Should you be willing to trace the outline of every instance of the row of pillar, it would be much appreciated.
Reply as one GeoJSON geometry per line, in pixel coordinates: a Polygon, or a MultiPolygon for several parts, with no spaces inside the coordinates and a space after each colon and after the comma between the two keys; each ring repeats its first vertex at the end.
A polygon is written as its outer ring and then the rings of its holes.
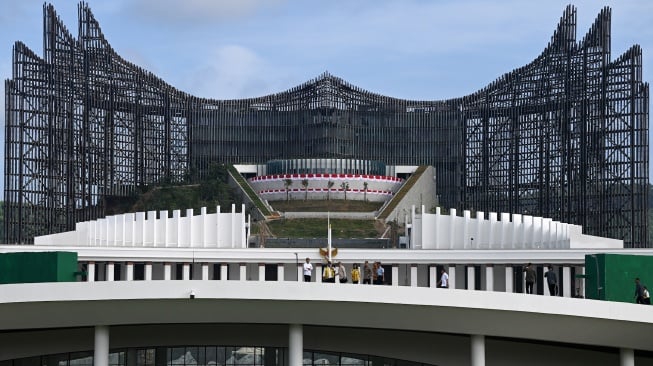
{"type": "MultiPolygon", "coordinates": [[[[445,267],[449,277],[449,288],[477,289],[476,278],[476,266],[466,266],[466,283],[462,286],[457,286],[456,270],[457,266],[452,264],[445,267]]],[[[562,266],[562,277],[559,282],[563,284],[561,296],[568,297],[573,297],[574,282],[570,266],[562,266]]],[[[495,265],[485,265],[480,268],[484,270],[485,285],[483,290],[490,291],[495,291],[495,265]]],[[[506,265],[504,268],[505,292],[515,292],[513,279],[515,274],[514,266],[506,265]]],[[[431,265],[428,273],[430,287],[436,287],[439,278],[438,267],[431,265]]],[[[417,265],[410,265],[410,279],[408,285],[414,287],[418,287],[418,270],[417,265]]],[[[105,266],[105,281],[114,281],[114,262],[107,262],[105,266]]],[[[124,279],[128,281],[134,280],[134,262],[126,262],[124,279]]],[[[88,281],[94,281],[96,276],[96,263],[91,261],[87,263],[87,275],[88,281]]],[[[163,264],[163,280],[171,280],[173,263],[167,262],[163,264]]],[[[182,263],[182,280],[191,280],[191,263],[182,263]]],[[[399,286],[399,265],[392,265],[392,286],[399,286]]],[[[144,281],[152,280],[152,262],[145,262],[144,267],[144,281]]],[[[201,263],[201,280],[210,280],[209,263],[201,263]]],[[[265,281],[266,276],[265,263],[258,263],[258,281],[265,281]]],[[[315,267],[314,282],[322,282],[322,264],[317,263],[315,267]]],[[[220,263],[220,279],[227,280],[229,271],[228,264],[220,263]]],[[[247,265],[242,262],[239,266],[239,280],[247,280],[247,265]]],[[[277,264],[277,278],[283,279],[285,275],[284,264],[277,264]]],[[[301,262],[297,267],[296,280],[303,281],[303,268],[301,262]]],[[[583,282],[581,278],[579,293],[584,293],[583,282]]],[[[543,292],[547,296],[551,295],[546,285],[543,292]]],[[[582,275],[584,267],[578,267],[582,275]]],[[[545,282],[544,277],[538,280],[545,282]]]]}
{"type": "MultiPolygon", "coordinates": [[[[290,324],[288,329],[288,366],[303,366],[303,326],[300,324],[290,324]]],[[[95,326],[94,355],[94,366],[109,366],[110,335],[108,326],[95,326]]],[[[486,354],[485,349],[485,335],[470,335],[470,352],[471,366],[485,366],[486,363],[485,358],[486,354]]],[[[634,350],[622,348],[620,351],[620,366],[635,366],[634,350]]]]}

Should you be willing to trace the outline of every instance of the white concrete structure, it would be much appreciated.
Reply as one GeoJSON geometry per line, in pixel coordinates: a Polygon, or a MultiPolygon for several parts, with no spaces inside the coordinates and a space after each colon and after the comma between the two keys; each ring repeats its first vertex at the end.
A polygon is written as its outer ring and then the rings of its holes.
{"type": "Polygon", "coordinates": [[[579,299],[585,284],[574,276],[584,273],[584,258],[587,253],[619,253],[653,255],[653,249],[624,249],[612,241],[593,243],[579,228],[560,223],[543,225],[544,219],[490,215],[487,221],[481,212],[477,217],[435,214],[418,214],[412,209],[409,227],[414,249],[339,249],[336,259],[350,271],[354,263],[380,261],[386,269],[385,286],[321,283],[322,261],[318,249],[300,248],[269,249],[244,247],[242,241],[249,225],[241,213],[207,215],[204,208],[200,216],[174,217],[138,214],[77,225],[78,231],[37,238],[37,246],[0,246],[0,253],[56,250],[77,252],[86,283],[65,283],[0,285],[0,362],[11,360],[69,352],[93,351],[95,365],[106,366],[106,358],[118,357],[110,351],[123,346],[129,352],[182,345],[257,345],[282,348],[291,365],[308,362],[303,351],[330,352],[364,355],[371,365],[391,363],[377,359],[382,357],[435,365],[543,365],[547,364],[642,365],[653,362],[653,345],[647,336],[653,333],[653,313],[647,306],[579,299]],[[523,294],[522,266],[530,261],[539,272],[536,293],[545,294],[542,267],[552,265],[560,276],[559,296],[537,296],[523,294]],[[312,283],[302,283],[301,264],[307,256],[315,266],[312,283]],[[442,268],[449,273],[450,289],[434,288],[442,268]],[[465,240],[456,240],[460,233],[473,233],[481,244],[465,247],[465,240]]]}
{"type": "MultiPolygon", "coordinates": [[[[545,218],[503,213],[489,213],[487,220],[483,212],[477,212],[474,219],[469,211],[464,211],[462,218],[456,215],[456,210],[452,209],[448,215],[441,214],[439,207],[435,214],[423,213],[418,215],[413,205],[407,224],[410,234],[410,248],[415,249],[453,249],[457,250],[480,249],[565,249],[569,248],[592,249],[623,249],[623,241],[586,235],[582,234],[582,227],[553,221],[545,218]]],[[[186,216],[181,218],[179,210],[174,210],[171,218],[168,211],[155,212],[118,215],[92,221],[77,223],[75,231],[35,237],[35,245],[103,246],[112,247],[245,248],[249,231],[249,222],[243,213],[244,205],[239,214],[232,205],[231,213],[221,213],[219,205],[216,214],[206,214],[206,208],[202,208],[200,215],[193,216],[193,209],[186,210],[186,216]]]]}
{"type": "MultiPolygon", "coordinates": [[[[316,350],[366,354],[437,365],[646,365],[653,361],[653,344],[648,337],[653,331],[653,311],[641,305],[527,295],[410,287],[335,285],[297,282],[223,281],[133,281],[121,282],[0,285],[0,361],[16,359],[42,354],[56,354],[92,349],[96,343],[96,354],[105,355],[107,342],[112,348],[215,344],[236,344],[287,347],[295,366],[298,347],[316,350]],[[192,290],[196,298],[188,297],[192,290]]],[[[104,360],[96,360],[94,365],[101,365],[104,360]]]]}
{"type": "Polygon", "coordinates": [[[76,224],[76,230],[67,232],[36,237],[35,245],[67,245],[90,246],[127,247],[163,247],[224,248],[245,248],[247,244],[247,238],[249,234],[249,219],[246,223],[244,204],[237,213],[233,204],[230,213],[222,213],[219,205],[216,209],[216,213],[208,215],[205,206],[201,210],[200,215],[195,216],[192,208],[186,210],[186,216],[182,218],[180,210],[174,210],[171,217],[168,211],[154,211],[122,214],[76,224]]]}
{"type": "MultiPolygon", "coordinates": [[[[458,216],[455,209],[451,209],[448,215],[441,214],[441,209],[437,208],[435,214],[426,213],[418,214],[413,206],[409,228],[411,233],[410,238],[411,247],[417,249],[556,249],[579,248],[591,249],[608,248],[616,249],[623,248],[623,241],[619,240],[586,235],[582,234],[582,226],[558,222],[547,218],[516,214],[490,212],[486,219],[484,212],[476,212],[476,217],[472,219],[470,211],[465,210],[462,217],[458,216]]],[[[420,212],[425,212],[424,206],[420,212]]]]}
{"type": "Polygon", "coordinates": [[[400,188],[404,181],[403,179],[389,176],[358,174],[321,174],[284,174],[259,176],[248,179],[249,183],[255,191],[262,199],[271,201],[286,200],[288,194],[288,199],[299,200],[307,199],[311,200],[344,199],[346,190],[346,198],[353,200],[366,200],[374,202],[383,202],[389,199],[400,188]],[[286,192],[286,180],[290,180],[291,184],[286,192]],[[309,184],[305,189],[301,184],[304,180],[309,184]],[[332,188],[328,186],[329,181],[333,183],[332,188]]]}

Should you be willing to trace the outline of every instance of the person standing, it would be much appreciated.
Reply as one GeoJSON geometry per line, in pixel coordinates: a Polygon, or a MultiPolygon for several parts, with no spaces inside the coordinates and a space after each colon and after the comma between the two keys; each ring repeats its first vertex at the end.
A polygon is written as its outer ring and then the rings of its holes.
{"type": "Polygon", "coordinates": [[[366,260],[364,264],[363,273],[363,284],[371,284],[372,272],[372,270],[369,265],[369,262],[366,260]]]}
{"type": "Polygon", "coordinates": [[[311,282],[311,279],[313,267],[311,263],[310,262],[310,258],[307,257],[303,266],[304,282],[311,282]]]}
{"type": "Polygon", "coordinates": [[[536,272],[532,265],[532,263],[528,263],[524,270],[525,274],[526,288],[526,293],[529,294],[533,294],[533,291],[534,285],[536,281],[536,272]]]}
{"type": "Polygon", "coordinates": [[[544,275],[547,280],[548,288],[549,286],[549,291],[551,296],[557,296],[558,294],[558,281],[557,276],[553,269],[551,265],[548,266],[548,270],[544,275]]]}
{"type": "Polygon", "coordinates": [[[449,277],[447,273],[444,269],[441,269],[441,274],[440,279],[438,282],[438,287],[443,288],[448,288],[449,285],[448,282],[449,277]]]}
{"type": "Polygon", "coordinates": [[[338,262],[337,273],[338,278],[339,276],[339,282],[342,283],[346,283],[348,279],[347,278],[347,273],[345,268],[342,262],[338,262]]]}
{"type": "Polygon", "coordinates": [[[356,262],[354,265],[353,263],[353,268],[351,272],[351,275],[352,283],[357,284],[359,283],[360,279],[360,269],[358,264],[356,262]]]}
{"type": "Polygon", "coordinates": [[[384,284],[384,269],[380,262],[377,262],[377,271],[376,275],[377,275],[376,283],[377,285],[381,285],[384,284]]]}
{"type": "Polygon", "coordinates": [[[640,278],[636,278],[635,281],[636,286],[635,291],[635,295],[636,303],[639,304],[643,304],[644,300],[643,296],[644,294],[644,290],[640,282],[640,278]]]}
{"type": "Polygon", "coordinates": [[[329,260],[323,271],[323,282],[328,283],[334,283],[335,281],[335,273],[331,262],[329,260]]]}

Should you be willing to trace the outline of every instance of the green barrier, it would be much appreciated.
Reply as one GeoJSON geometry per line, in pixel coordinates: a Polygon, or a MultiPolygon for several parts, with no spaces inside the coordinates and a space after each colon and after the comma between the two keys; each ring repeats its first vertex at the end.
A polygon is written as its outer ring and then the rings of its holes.
{"type": "Polygon", "coordinates": [[[635,278],[640,278],[641,284],[647,286],[650,292],[653,287],[653,256],[637,255],[611,254],[593,254],[585,256],[585,297],[589,299],[595,299],[613,301],[634,303],[635,283],[635,278]]]}
{"type": "Polygon", "coordinates": [[[70,252],[55,251],[51,252],[30,252],[0,253],[0,284],[17,283],[60,282],[73,282],[77,281],[77,276],[81,274],[78,267],[78,256],[76,252],[70,252]]]}

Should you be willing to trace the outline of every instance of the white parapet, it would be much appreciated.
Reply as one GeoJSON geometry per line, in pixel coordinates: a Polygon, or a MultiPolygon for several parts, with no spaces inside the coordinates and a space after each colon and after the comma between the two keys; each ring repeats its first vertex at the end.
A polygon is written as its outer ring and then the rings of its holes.
{"type": "Polygon", "coordinates": [[[462,217],[457,216],[456,210],[452,208],[446,216],[437,208],[435,214],[425,213],[413,215],[410,242],[415,244],[412,248],[431,249],[452,249],[456,250],[467,249],[552,249],[585,248],[623,248],[623,241],[621,240],[586,235],[582,233],[582,227],[551,220],[553,219],[528,215],[488,212],[476,212],[476,217],[472,219],[470,211],[464,211],[462,217]]]}
{"type": "Polygon", "coordinates": [[[233,204],[231,213],[221,213],[219,205],[215,214],[207,214],[206,208],[202,208],[200,215],[195,216],[192,208],[186,211],[186,216],[182,218],[180,210],[174,210],[171,218],[168,211],[157,212],[155,211],[122,214],[76,224],[76,229],[72,231],[36,237],[35,245],[68,246],[136,247],[175,247],[220,248],[247,248],[246,228],[249,224],[246,220],[244,204],[240,213],[236,212],[233,204]]]}

